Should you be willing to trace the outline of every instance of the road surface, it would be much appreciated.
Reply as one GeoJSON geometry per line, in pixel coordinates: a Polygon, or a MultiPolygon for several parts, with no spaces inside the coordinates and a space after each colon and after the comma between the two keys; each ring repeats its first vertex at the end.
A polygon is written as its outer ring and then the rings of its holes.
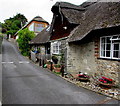
{"type": "Polygon", "coordinates": [[[5,40],[3,41],[2,50],[2,76],[3,74],[2,79],[3,84],[2,89],[2,104],[118,104],[118,101],[96,93],[85,89],[83,88],[78,87],[75,85],[66,81],[58,76],[57,76],[52,73],[47,71],[47,70],[37,66],[31,62],[27,59],[22,56],[21,55],[16,48],[16,46],[5,40]]]}

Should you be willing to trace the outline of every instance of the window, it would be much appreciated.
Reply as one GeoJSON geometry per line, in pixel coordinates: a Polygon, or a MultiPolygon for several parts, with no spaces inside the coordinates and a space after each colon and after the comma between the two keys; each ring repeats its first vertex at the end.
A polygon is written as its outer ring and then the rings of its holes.
{"type": "Polygon", "coordinates": [[[46,30],[48,33],[50,30],[50,26],[48,26],[46,30]]]}
{"type": "Polygon", "coordinates": [[[60,54],[60,49],[61,51],[60,47],[61,43],[57,41],[53,43],[51,43],[52,45],[52,53],[55,54],[60,54]]]}
{"type": "Polygon", "coordinates": [[[31,31],[34,31],[34,23],[32,23],[29,27],[30,32],[31,31]]]}
{"type": "Polygon", "coordinates": [[[116,35],[114,36],[109,36],[101,37],[100,40],[100,57],[105,58],[116,59],[120,59],[120,35],[116,35]]]}
{"type": "Polygon", "coordinates": [[[35,27],[35,32],[40,32],[44,29],[44,25],[42,24],[37,24],[36,22],[35,27]]]}

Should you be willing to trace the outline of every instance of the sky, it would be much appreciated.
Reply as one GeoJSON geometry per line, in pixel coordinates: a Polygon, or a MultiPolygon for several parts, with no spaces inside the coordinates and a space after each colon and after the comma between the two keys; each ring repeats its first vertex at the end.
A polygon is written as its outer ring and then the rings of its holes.
{"type": "Polygon", "coordinates": [[[85,1],[87,0],[0,0],[0,22],[2,22],[3,23],[5,19],[9,19],[9,18],[14,16],[19,13],[23,14],[28,20],[28,21],[32,20],[35,16],[40,16],[48,22],[51,23],[53,15],[51,11],[51,7],[58,1],[62,1],[71,3],[77,5],[79,5],[85,1]]]}

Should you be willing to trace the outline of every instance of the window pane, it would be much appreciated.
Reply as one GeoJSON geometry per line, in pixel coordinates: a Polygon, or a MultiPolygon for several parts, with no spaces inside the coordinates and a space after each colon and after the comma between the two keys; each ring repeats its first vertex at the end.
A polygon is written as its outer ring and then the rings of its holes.
{"type": "Polygon", "coordinates": [[[55,48],[57,47],[53,46],[53,50],[57,49],[55,48]]]}
{"type": "Polygon", "coordinates": [[[56,50],[56,53],[58,53],[58,50],[56,50]]]}
{"type": "Polygon", "coordinates": [[[114,51],[113,53],[113,57],[118,58],[118,55],[119,51],[114,51]]]}
{"type": "Polygon", "coordinates": [[[105,51],[101,51],[101,56],[105,57],[105,51]]]}
{"type": "Polygon", "coordinates": [[[120,50],[119,48],[119,44],[114,44],[114,50],[120,50]]]}
{"type": "Polygon", "coordinates": [[[110,57],[110,51],[106,51],[106,57],[110,57]]]}
{"type": "Polygon", "coordinates": [[[106,41],[107,40],[106,44],[107,43],[110,43],[111,42],[110,39],[112,37],[107,37],[106,41]]]}
{"type": "Polygon", "coordinates": [[[106,44],[106,50],[110,50],[111,48],[111,44],[106,44]]]}
{"type": "Polygon", "coordinates": [[[102,38],[102,39],[101,43],[105,43],[105,38],[102,38]]]}
{"type": "Polygon", "coordinates": [[[101,50],[105,50],[105,44],[101,44],[101,50]]]}

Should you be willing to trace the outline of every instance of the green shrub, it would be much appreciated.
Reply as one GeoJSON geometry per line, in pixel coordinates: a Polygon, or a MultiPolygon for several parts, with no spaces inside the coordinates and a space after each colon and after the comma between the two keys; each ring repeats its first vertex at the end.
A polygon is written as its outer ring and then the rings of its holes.
{"type": "Polygon", "coordinates": [[[62,66],[59,64],[55,64],[54,67],[59,68],[62,66]]]}
{"type": "Polygon", "coordinates": [[[29,56],[30,47],[29,42],[29,41],[33,40],[31,39],[35,37],[35,36],[34,32],[30,31],[26,28],[26,29],[19,31],[18,36],[17,43],[18,41],[19,48],[21,52],[21,54],[25,56],[29,56]]]}

